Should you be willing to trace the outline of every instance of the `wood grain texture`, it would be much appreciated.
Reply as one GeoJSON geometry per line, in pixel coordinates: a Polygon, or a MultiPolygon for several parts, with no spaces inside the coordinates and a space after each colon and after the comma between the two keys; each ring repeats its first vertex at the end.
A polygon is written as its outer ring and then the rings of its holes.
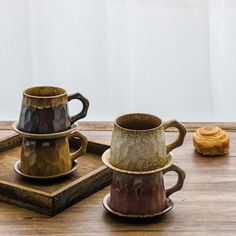
{"type": "MultiPolygon", "coordinates": [[[[57,215],[53,217],[46,216],[21,208],[1,202],[0,203],[0,235],[73,235],[121,235],[128,236],[132,235],[185,236],[219,236],[236,235],[236,132],[229,132],[230,140],[230,150],[229,154],[223,157],[212,157],[210,158],[201,156],[194,151],[192,140],[193,133],[189,132],[185,140],[184,145],[174,151],[176,164],[186,171],[186,180],[182,190],[174,194],[171,197],[175,204],[174,208],[167,214],[160,218],[156,218],[148,221],[142,221],[130,220],[114,217],[104,211],[102,204],[102,200],[109,190],[109,186],[103,189],[76,204],[57,215]]],[[[98,131],[96,132],[87,130],[82,132],[91,140],[96,141],[103,141],[109,144],[111,135],[111,131],[98,131]]],[[[166,186],[170,186],[176,182],[176,175],[169,172],[165,178],[166,186]]],[[[178,135],[174,132],[167,133],[167,141],[170,142],[178,135]]],[[[225,123],[225,127],[228,127],[231,131],[230,125],[225,123]]]]}
{"type": "MultiPolygon", "coordinates": [[[[16,135],[15,137],[3,138],[2,144],[5,150],[9,144],[9,147],[7,150],[0,152],[0,200],[5,202],[10,203],[48,215],[54,215],[65,209],[69,206],[89,195],[106,186],[111,182],[111,170],[104,166],[101,160],[101,155],[109,146],[98,143],[89,142],[88,144],[87,153],[79,158],[79,169],[75,171],[72,175],[60,179],[44,181],[37,181],[29,180],[18,175],[13,170],[13,164],[19,159],[21,147],[17,145],[20,138],[16,135]]],[[[80,146],[80,139],[74,138],[72,143],[70,145],[76,149],[80,146]]]]}

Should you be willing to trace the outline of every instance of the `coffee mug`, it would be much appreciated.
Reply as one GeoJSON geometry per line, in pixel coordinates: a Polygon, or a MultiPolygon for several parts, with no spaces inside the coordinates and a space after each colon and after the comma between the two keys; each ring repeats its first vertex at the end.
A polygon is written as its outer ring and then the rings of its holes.
{"type": "Polygon", "coordinates": [[[152,174],[142,175],[135,175],[118,172],[114,171],[110,193],[110,197],[108,205],[114,211],[122,214],[129,215],[151,215],[160,213],[166,209],[167,205],[168,197],[175,192],[181,190],[185,179],[185,172],[180,168],[174,164],[173,165],[160,172],[152,174]],[[163,175],[170,171],[175,171],[178,175],[178,179],[176,185],[167,189],[166,190],[164,186],[163,175]]]}
{"type": "Polygon", "coordinates": [[[113,167],[130,171],[149,171],[161,168],[168,164],[169,159],[167,154],[172,150],[182,145],[186,133],[186,129],[182,124],[175,120],[164,122],[156,116],[148,114],[136,113],[121,116],[115,120],[112,136],[110,151],[110,163],[113,167]],[[170,127],[174,127],[178,129],[179,133],[178,138],[170,144],[166,145],[165,136],[165,130],[170,127]]]}
{"type": "Polygon", "coordinates": [[[79,93],[72,94],[67,96],[66,92],[63,88],[44,86],[34,87],[26,89],[23,93],[23,98],[21,110],[19,119],[18,128],[19,130],[30,133],[37,133],[41,134],[46,133],[51,133],[64,131],[70,129],[71,125],[76,121],[86,116],[89,105],[89,101],[79,93]],[[68,107],[67,103],[74,99],[76,99],[81,101],[83,105],[82,111],[74,116],[69,116],[68,107]]]}
{"type": "Polygon", "coordinates": [[[68,136],[50,139],[39,139],[29,138],[23,137],[21,153],[21,160],[20,169],[22,173],[31,176],[52,176],[64,173],[70,171],[72,167],[73,161],[80,156],[85,155],[88,141],[87,138],[77,131],[73,131],[68,136]],[[69,141],[73,137],[79,138],[81,142],[81,147],[76,151],[70,154],[69,141]]]}

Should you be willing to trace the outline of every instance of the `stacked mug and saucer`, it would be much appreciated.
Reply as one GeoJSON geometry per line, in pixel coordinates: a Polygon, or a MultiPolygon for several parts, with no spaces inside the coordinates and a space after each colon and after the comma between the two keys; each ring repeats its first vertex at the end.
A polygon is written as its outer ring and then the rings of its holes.
{"type": "Polygon", "coordinates": [[[106,166],[113,170],[112,185],[111,183],[110,193],[105,196],[103,200],[103,204],[106,210],[116,215],[125,217],[138,218],[144,218],[158,216],[167,212],[173,208],[174,203],[169,196],[175,192],[181,190],[185,179],[185,172],[174,163],[174,156],[172,150],[182,145],[186,134],[186,129],[182,124],[175,120],[164,122],[158,117],[150,114],[136,113],[121,115],[114,123],[114,127],[112,137],[110,149],[104,152],[102,159],[106,166]],[[179,134],[177,139],[173,142],[167,145],[165,139],[165,130],[173,126],[178,129],[179,134]],[[169,188],[165,188],[163,176],[170,171],[176,172],[178,177],[176,184],[169,188]]]}
{"type": "Polygon", "coordinates": [[[19,121],[13,124],[13,129],[22,136],[22,144],[20,160],[17,161],[14,166],[14,170],[20,175],[32,179],[52,179],[68,175],[77,169],[79,165],[76,159],[86,153],[87,145],[88,141],[86,137],[77,131],[77,126],[75,122],[86,116],[89,105],[89,103],[87,99],[79,93],[68,95],[64,88],[45,86],[27,88],[23,93],[23,98],[19,121]],[[81,101],[83,106],[81,112],[73,116],[70,116],[68,110],[68,102],[75,99],[81,101]],[[71,152],[69,145],[69,140],[72,138],[79,138],[81,145],[78,150],[71,152]]]}

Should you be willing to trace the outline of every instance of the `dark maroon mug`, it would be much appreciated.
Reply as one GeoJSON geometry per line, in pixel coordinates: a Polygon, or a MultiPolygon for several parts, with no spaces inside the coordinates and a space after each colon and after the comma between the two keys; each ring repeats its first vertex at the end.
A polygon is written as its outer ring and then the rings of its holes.
{"type": "Polygon", "coordinates": [[[128,174],[114,171],[113,176],[110,194],[109,207],[113,210],[122,214],[131,215],[150,215],[159,213],[163,211],[167,206],[167,198],[172,194],[177,191],[181,189],[183,185],[185,177],[185,172],[180,168],[174,164],[163,171],[151,174],[142,174],[138,175],[134,174],[128,174]],[[170,171],[175,171],[178,175],[178,179],[176,185],[167,189],[166,190],[164,186],[163,175],[170,171]]]}
{"type": "Polygon", "coordinates": [[[89,105],[89,101],[83,96],[79,92],[71,95],[67,95],[66,91],[62,88],[46,86],[39,86],[26,89],[23,93],[23,97],[21,110],[19,120],[18,126],[17,128],[22,131],[30,133],[43,134],[61,132],[70,129],[72,124],[76,121],[86,116],[89,105]],[[77,114],[73,116],[70,116],[68,110],[68,102],[75,99],[81,101],[83,106],[81,111],[77,114]]]}

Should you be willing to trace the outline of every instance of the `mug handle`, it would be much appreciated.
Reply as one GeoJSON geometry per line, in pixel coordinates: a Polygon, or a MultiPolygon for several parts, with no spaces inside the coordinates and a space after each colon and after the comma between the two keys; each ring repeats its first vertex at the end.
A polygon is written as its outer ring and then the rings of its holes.
{"type": "Polygon", "coordinates": [[[171,143],[166,146],[167,154],[174,149],[182,145],[184,140],[184,138],[186,134],[186,129],[184,125],[175,120],[169,120],[171,121],[164,122],[164,130],[168,129],[170,127],[174,127],[178,129],[179,133],[178,137],[175,141],[171,143]]]}
{"type": "Polygon", "coordinates": [[[72,132],[72,133],[68,135],[68,140],[69,140],[74,137],[79,138],[80,142],[81,140],[81,145],[79,149],[74,152],[70,154],[71,160],[73,161],[79,157],[85,154],[87,149],[88,141],[88,139],[83,135],[79,132],[77,131],[76,131],[72,132]]]}
{"type": "Polygon", "coordinates": [[[71,123],[72,124],[78,120],[85,117],[87,114],[88,109],[89,105],[89,101],[84,96],[79,93],[73,93],[75,94],[68,95],[68,101],[70,101],[74,99],[80,100],[82,102],[83,106],[82,111],[79,113],[75,115],[70,117],[71,123]]]}
{"type": "Polygon", "coordinates": [[[183,170],[176,165],[174,164],[173,163],[170,167],[162,171],[163,173],[164,174],[165,174],[170,171],[173,171],[177,173],[178,177],[177,183],[173,186],[165,190],[166,194],[166,197],[168,197],[175,192],[176,192],[182,189],[183,185],[186,175],[184,171],[185,170],[183,170]]]}

